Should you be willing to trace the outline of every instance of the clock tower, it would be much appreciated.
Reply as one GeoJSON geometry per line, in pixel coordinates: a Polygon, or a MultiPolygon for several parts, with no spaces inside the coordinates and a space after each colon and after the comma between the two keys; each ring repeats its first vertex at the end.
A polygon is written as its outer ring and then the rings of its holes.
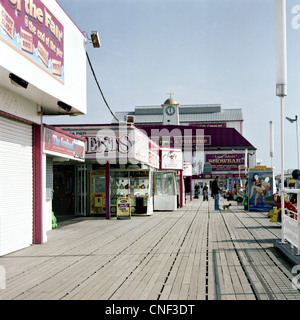
{"type": "Polygon", "coordinates": [[[176,100],[171,97],[171,92],[170,94],[170,98],[165,101],[164,104],[161,105],[163,109],[163,125],[179,125],[179,105],[176,100]]]}

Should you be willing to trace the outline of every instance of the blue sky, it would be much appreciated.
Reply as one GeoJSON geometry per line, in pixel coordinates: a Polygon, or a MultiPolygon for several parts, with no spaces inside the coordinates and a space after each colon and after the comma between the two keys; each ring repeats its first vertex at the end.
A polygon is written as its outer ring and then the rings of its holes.
{"type": "MultiPolygon", "coordinates": [[[[108,103],[113,111],[134,110],[134,106],[160,105],[167,99],[170,88],[174,93],[174,98],[181,104],[221,104],[222,108],[242,108],[244,119],[244,137],[257,148],[257,158],[262,160],[263,165],[271,166],[269,139],[269,120],[274,122],[275,145],[273,162],[276,174],[280,172],[280,99],[276,97],[275,0],[84,0],[57,0],[82,31],[98,30],[101,41],[101,49],[94,49],[90,44],[87,49],[99,82],[108,103]]],[[[292,20],[297,21],[297,13],[292,13],[292,9],[300,4],[300,0],[287,0],[287,51],[288,73],[288,95],[284,100],[285,115],[293,118],[300,115],[300,30],[292,26],[292,20]]],[[[88,66],[87,72],[88,76],[88,112],[86,116],[70,117],[45,117],[44,121],[49,124],[74,123],[110,123],[112,118],[103,101],[88,66]]],[[[285,120],[285,169],[297,169],[296,126],[285,120]]]]}

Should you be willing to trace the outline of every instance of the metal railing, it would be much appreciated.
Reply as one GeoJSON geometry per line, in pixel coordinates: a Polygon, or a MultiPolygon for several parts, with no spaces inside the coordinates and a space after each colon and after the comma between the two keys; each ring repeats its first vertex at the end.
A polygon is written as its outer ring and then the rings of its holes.
{"type": "Polygon", "coordinates": [[[284,188],[283,191],[284,195],[291,194],[297,194],[297,212],[296,212],[290,208],[286,207],[282,208],[281,212],[282,230],[282,242],[289,242],[292,246],[296,248],[296,255],[300,255],[300,220],[299,216],[300,208],[300,189],[296,189],[284,188]]]}

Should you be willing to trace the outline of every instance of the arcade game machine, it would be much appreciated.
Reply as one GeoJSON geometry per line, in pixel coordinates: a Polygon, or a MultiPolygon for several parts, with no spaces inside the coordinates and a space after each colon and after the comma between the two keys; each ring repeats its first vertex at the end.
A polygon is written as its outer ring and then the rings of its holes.
{"type": "Polygon", "coordinates": [[[105,170],[94,170],[90,171],[90,214],[105,214],[106,212],[106,195],[105,174],[105,170]]]}

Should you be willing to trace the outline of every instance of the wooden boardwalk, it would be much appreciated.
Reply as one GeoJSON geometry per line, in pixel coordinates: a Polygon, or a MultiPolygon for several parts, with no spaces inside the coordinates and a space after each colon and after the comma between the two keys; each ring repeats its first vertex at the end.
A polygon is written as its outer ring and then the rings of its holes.
{"type": "MultiPolygon", "coordinates": [[[[0,257],[0,266],[5,269],[6,275],[5,289],[0,288],[0,299],[33,300],[51,299],[92,300],[275,300],[300,300],[300,290],[292,288],[292,280],[295,275],[291,271],[293,266],[288,263],[273,246],[274,240],[280,238],[281,230],[279,223],[270,223],[265,213],[245,212],[242,207],[234,202],[228,211],[213,211],[213,199],[204,202],[200,199],[187,203],[182,209],[172,212],[156,212],[151,216],[134,216],[129,220],[122,220],[91,217],[73,219],[71,223],[48,232],[48,242],[42,245],[34,245],[14,253],[0,257]]],[[[221,198],[221,205],[226,202],[221,198]]]]}

